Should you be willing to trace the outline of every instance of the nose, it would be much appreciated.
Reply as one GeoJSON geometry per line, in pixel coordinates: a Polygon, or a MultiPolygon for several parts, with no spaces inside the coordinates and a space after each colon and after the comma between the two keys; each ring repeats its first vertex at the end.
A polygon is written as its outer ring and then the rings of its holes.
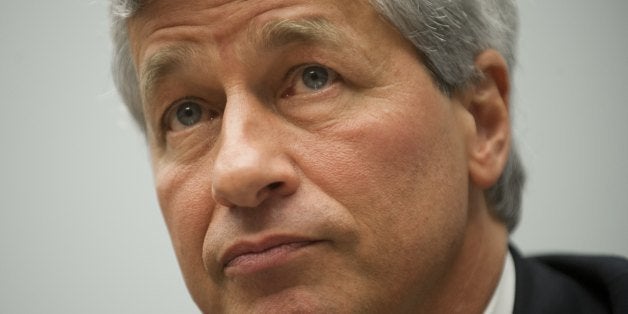
{"type": "Polygon", "coordinates": [[[272,110],[258,102],[251,97],[242,98],[228,103],[223,114],[220,137],[217,143],[212,173],[212,194],[215,201],[224,206],[249,208],[258,206],[269,198],[287,196],[292,194],[297,190],[299,183],[299,177],[294,165],[286,151],[285,142],[285,137],[280,126],[282,120],[274,114],[272,110]]]}

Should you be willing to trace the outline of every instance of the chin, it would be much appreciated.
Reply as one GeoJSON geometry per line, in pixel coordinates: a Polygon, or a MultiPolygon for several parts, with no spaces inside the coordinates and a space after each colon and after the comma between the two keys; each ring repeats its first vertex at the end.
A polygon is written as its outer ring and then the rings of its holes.
{"type": "Polygon", "coordinates": [[[334,305],[329,298],[319,295],[306,287],[293,287],[268,295],[256,298],[247,304],[239,303],[228,307],[226,312],[241,313],[336,313],[344,311],[334,305]]]}

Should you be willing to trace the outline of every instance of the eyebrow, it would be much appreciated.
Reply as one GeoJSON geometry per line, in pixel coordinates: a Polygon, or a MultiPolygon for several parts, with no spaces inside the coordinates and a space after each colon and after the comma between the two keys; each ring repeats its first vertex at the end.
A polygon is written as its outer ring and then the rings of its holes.
{"type": "Polygon", "coordinates": [[[297,19],[278,19],[269,21],[259,28],[253,27],[249,28],[249,38],[255,41],[256,46],[269,50],[278,48],[295,43],[322,43],[334,46],[339,46],[342,41],[341,32],[327,19],[320,17],[309,17],[297,19]]]}
{"type": "MultiPolygon", "coordinates": [[[[321,43],[334,47],[340,46],[342,39],[341,32],[327,19],[320,17],[310,17],[297,19],[277,19],[267,22],[261,27],[250,26],[247,32],[248,39],[252,41],[254,46],[266,50],[272,50],[296,43],[306,44],[321,43]]],[[[161,80],[183,66],[185,62],[200,51],[190,45],[184,44],[182,45],[172,45],[161,49],[152,55],[142,64],[140,76],[140,84],[143,98],[150,97],[161,80]]]]}
{"type": "Polygon", "coordinates": [[[189,45],[172,45],[161,49],[149,57],[143,64],[140,76],[141,80],[140,85],[144,97],[152,95],[160,80],[174,72],[184,64],[186,60],[192,58],[197,51],[189,45]]]}

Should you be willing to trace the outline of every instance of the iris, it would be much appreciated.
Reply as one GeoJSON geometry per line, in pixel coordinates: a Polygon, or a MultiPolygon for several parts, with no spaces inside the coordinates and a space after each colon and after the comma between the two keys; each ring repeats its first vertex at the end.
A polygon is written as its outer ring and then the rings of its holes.
{"type": "Polygon", "coordinates": [[[201,120],[202,116],[202,110],[199,104],[192,102],[185,102],[179,106],[176,112],[177,120],[183,125],[187,126],[191,126],[197,123],[201,120]]]}
{"type": "Polygon", "coordinates": [[[329,72],[326,68],[319,66],[312,66],[305,69],[302,76],[303,84],[307,87],[313,90],[318,90],[326,86],[329,80],[329,72]]]}

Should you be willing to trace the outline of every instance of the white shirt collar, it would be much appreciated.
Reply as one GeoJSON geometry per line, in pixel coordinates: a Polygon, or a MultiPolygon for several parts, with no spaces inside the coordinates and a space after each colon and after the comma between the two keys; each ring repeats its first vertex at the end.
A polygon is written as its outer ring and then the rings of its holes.
{"type": "Polygon", "coordinates": [[[505,259],[504,265],[500,279],[491,299],[489,304],[483,314],[498,314],[513,313],[514,307],[516,277],[513,258],[508,250],[505,259]]]}

